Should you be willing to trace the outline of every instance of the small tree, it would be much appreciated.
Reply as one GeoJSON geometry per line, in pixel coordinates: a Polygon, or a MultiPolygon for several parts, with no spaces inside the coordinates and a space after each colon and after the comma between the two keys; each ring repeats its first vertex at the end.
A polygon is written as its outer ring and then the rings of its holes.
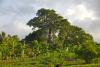
{"type": "Polygon", "coordinates": [[[86,63],[90,63],[92,59],[96,57],[97,53],[96,49],[95,44],[91,38],[91,36],[87,35],[89,36],[85,35],[84,36],[84,40],[83,38],[84,42],[82,45],[77,46],[77,48],[75,50],[76,54],[78,54],[78,56],[85,60],[86,63]]]}

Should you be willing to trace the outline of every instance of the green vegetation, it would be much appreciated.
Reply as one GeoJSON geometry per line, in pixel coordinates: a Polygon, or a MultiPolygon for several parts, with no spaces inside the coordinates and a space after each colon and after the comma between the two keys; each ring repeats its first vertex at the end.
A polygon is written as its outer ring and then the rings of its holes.
{"type": "Polygon", "coordinates": [[[99,67],[100,65],[100,60],[99,62],[100,56],[100,43],[98,43],[94,42],[93,38],[90,34],[86,33],[83,29],[76,26],[71,25],[69,21],[58,14],[53,10],[47,9],[41,8],[43,9],[38,10],[37,14],[36,12],[36,17],[35,17],[28,22],[27,25],[31,26],[33,28],[33,32],[26,36],[24,39],[20,40],[17,35],[12,36],[7,34],[3,32],[0,33],[0,67],[53,67],[57,64],[61,64],[64,67],[99,67]]]}

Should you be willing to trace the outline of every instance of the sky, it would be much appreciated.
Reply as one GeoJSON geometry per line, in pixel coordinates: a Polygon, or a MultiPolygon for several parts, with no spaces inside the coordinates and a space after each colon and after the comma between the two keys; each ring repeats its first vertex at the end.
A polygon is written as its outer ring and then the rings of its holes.
{"type": "Polygon", "coordinates": [[[93,36],[95,41],[98,42],[100,42],[100,13],[99,14],[100,10],[100,0],[0,0],[0,32],[3,31],[9,34],[13,35],[17,34],[20,38],[23,38],[31,32],[32,32],[31,28],[27,25],[26,25],[30,19],[34,18],[37,11],[38,10],[41,8],[52,9],[53,9],[59,14],[65,18],[69,20],[72,25],[75,25],[82,28],[88,33],[89,33],[93,36]]]}

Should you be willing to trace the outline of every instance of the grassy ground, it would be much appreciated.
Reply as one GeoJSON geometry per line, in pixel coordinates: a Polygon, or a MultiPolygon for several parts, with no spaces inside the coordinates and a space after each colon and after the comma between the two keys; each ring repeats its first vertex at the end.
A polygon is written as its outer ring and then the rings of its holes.
{"type": "MultiPolygon", "coordinates": [[[[67,67],[100,67],[100,63],[98,64],[90,64],[78,65],[73,65],[67,67]]],[[[66,67],[66,66],[65,65],[65,67],[66,67]]]]}
{"type": "MultiPolygon", "coordinates": [[[[18,64],[0,64],[0,67],[54,67],[54,65],[53,65],[49,66],[51,65],[47,66],[49,65],[37,64],[34,65],[30,63],[20,63],[18,64]]],[[[86,64],[84,65],[75,65],[65,66],[61,66],[64,67],[100,67],[100,64],[86,64]]]]}
{"type": "MultiPolygon", "coordinates": [[[[26,59],[23,60],[23,59],[18,60],[20,59],[16,60],[13,60],[13,63],[12,60],[4,61],[0,61],[0,67],[54,67],[54,64],[50,63],[52,64],[42,64],[38,61],[35,60],[35,62],[32,58],[28,59],[30,58],[26,59]]],[[[82,64],[78,65],[80,64],[75,65],[72,61],[72,64],[69,65],[68,61],[64,63],[67,63],[62,65],[64,66],[61,67],[100,67],[100,63],[96,64],[97,63],[93,64],[95,63],[91,64],[82,64]]]]}

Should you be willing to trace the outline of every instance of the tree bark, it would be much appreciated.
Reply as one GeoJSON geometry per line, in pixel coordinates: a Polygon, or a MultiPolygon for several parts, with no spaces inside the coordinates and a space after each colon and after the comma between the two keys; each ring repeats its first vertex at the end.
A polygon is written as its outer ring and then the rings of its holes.
{"type": "Polygon", "coordinates": [[[49,44],[52,43],[52,34],[51,29],[49,29],[48,36],[47,44],[48,42],[49,44]]]}

